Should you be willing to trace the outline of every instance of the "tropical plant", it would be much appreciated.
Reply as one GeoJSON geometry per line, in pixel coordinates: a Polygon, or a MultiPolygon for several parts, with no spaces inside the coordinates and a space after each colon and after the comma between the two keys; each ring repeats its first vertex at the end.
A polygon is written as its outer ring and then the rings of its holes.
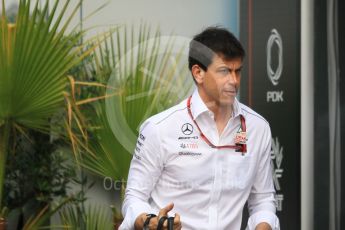
{"type": "MultiPolygon", "coordinates": [[[[65,198],[62,200],[58,202],[44,206],[36,215],[36,213],[32,214],[28,220],[26,222],[22,229],[25,230],[36,230],[50,227],[45,226],[46,224],[52,216],[60,210],[63,206],[67,204],[73,200],[73,198],[69,197],[71,198],[65,198]]],[[[58,226],[58,228],[62,228],[66,226],[64,226],[58,226]]]]}
{"type": "Polygon", "coordinates": [[[26,132],[26,136],[19,134],[13,134],[16,143],[10,143],[11,147],[9,151],[6,167],[6,172],[3,204],[9,209],[8,220],[8,229],[12,228],[21,229],[29,216],[51,203],[54,200],[66,197],[70,195],[71,184],[76,175],[76,171],[73,162],[68,161],[72,155],[66,147],[62,149],[61,145],[66,145],[61,141],[51,141],[50,135],[31,130],[26,132]]]}
{"type": "MultiPolygon", "coordinates": [[[[2,0],[2,15],[0,21],[0,210],[3,209],[3,194],[5,171],[5,165],[11,147],[8,143],[15,143],[16,133],[26,136],[29,130],[34,130],[48,134],[57,133],[61,131],[51,126],[51,119],[57,111],[65,108],[66,93],[68,81],[67,74],[68,70],[82,62],[83,59],[91,53],[94,47],[85,48],[79,44],[82,33],[67,32],[70,22],[79,8],[80,3],[75,6],[70,15],[66,14],[70,1],[63,3],[57,0],[49,11],[49,0],[41,10],[38,0],[33,7],[30,0],[20,0],[15,24],[8,23],[5,7],[5,0],[2,0]]],[[[65,129],[60,132],[65,137],[65,129]]],[[[68,125],[72,122],[64,122],[68,125]]]]}
{"type": "Polygon", "coordinates": [[[109,207],[103,207],[99,205],[90,205],[86,208],[85,217],[85,227],[81,229],[79,217],[82,211],[76,206],[69,205],[64,207],[59,213],[63,228],[63,229],[76,230],[82,229],[87,230],[93,230],[97,229],[108,230],[114,229],[114,227],[109,207]]]}
{"type": "Polygon", "coordinates": [[[189,93],[192,85],[192,80],[189,76],[184,52],[187,44],[185,40],[181,41],[175,36],[162,37],[158,28],[153,35],[151,28],[146,25],[141,25],[137,33],[132,26],[130,35],[126,26],[116,31],[113,37],[107,40],[105,46],[99,48],[98,54],[95,58],[94,67],[96,78],[100,76],[103,81],[108,82],[105,100],[94,103],[95,113],[92,120],[92,136],[89,140],[87,148],[92,154],[83,155],[82,166],[103,177],[109,177],[115,180],[126,181],[129,167],[136,141],[140,124],[147,118],[174,104],[189,93]]]}
{"type": "Polygon", "coordinates": [[[5,185],[4,205],[11,210],[20,209],[30,201],[35,201],[44,205],[58,197],[66,197],[69,186],[76,174],[75,168],[73,164],[67,162],[71,154],[61,147],[59,141],[51,142],[49,135],[31,130],[24,135],[14,134],[16,141],[10,151],[7,159],[5,185]]]}

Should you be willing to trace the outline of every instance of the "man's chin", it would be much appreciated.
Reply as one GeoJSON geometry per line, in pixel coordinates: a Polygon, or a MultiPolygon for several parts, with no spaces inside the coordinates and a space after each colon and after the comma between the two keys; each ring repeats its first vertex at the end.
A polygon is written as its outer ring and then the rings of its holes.
{"type": "Polygon", "coordinates": [[[219,101],[219,102],[221,106],[232,106],[235,100],[235,97],[230,97],[232,98],[221,98],[219,101]]]}

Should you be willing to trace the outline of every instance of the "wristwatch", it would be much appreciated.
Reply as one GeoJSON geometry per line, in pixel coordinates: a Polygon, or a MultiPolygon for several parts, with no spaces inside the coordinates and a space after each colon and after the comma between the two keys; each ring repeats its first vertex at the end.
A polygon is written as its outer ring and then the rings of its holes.
{"type": "Polygon", "coordinates": [[[149,224],[149,223],[151,219],[152,218],[157,216],[154,214],[148,214],[146,215],[147,217],[145,221],[143,226],[143,230],[149,230],[149,226],[148,228],[149,224]]]}

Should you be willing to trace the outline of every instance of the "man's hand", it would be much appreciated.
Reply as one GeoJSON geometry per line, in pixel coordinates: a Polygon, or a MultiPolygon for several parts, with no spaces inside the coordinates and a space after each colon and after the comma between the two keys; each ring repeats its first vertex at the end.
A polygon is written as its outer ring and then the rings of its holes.
{"type": "Polygon", "coordinates": [[[255,229],[256,230],[272,230],[271,226],[267,223],[263,222],[259,224],[258,224],[255,229]]]}
{"type": "MultiPolygon", "coordinates": [[[[165,207],[160,210],[158,216],[156,217],[151,218],[148,227],[151,230],[156,230],[158,225],[159,219],[164,216],[168,216],[168,212],[172,210],[174,206],[174,205],[172,202],[165,207]]],[[[147,213],[142,213],[137,217],[134,226],[135,224],[135,230],[143,230],[143,226],[145,221],[147,218],[147,213]]],[[[182,227],[180,219],[180,215],[177,213],[175,214],[174,223],[174,230],[180,230],[182,227]]],[[[168,221],[165,221],[163,227],[164,230],[166,230],[168,229],[167,222],[168,221]]]]}

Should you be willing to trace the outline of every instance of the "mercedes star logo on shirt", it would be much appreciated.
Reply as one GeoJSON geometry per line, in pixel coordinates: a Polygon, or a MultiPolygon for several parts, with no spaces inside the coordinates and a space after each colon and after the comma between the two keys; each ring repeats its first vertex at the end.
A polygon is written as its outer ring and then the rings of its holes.
{"type": "Polygon", "coordinates": [[[185,123],[184,125],[183,123],[182,130],[183,134],[188,135],[192,134],[193,132],[193,126],[189,123],[185,123]]]}

